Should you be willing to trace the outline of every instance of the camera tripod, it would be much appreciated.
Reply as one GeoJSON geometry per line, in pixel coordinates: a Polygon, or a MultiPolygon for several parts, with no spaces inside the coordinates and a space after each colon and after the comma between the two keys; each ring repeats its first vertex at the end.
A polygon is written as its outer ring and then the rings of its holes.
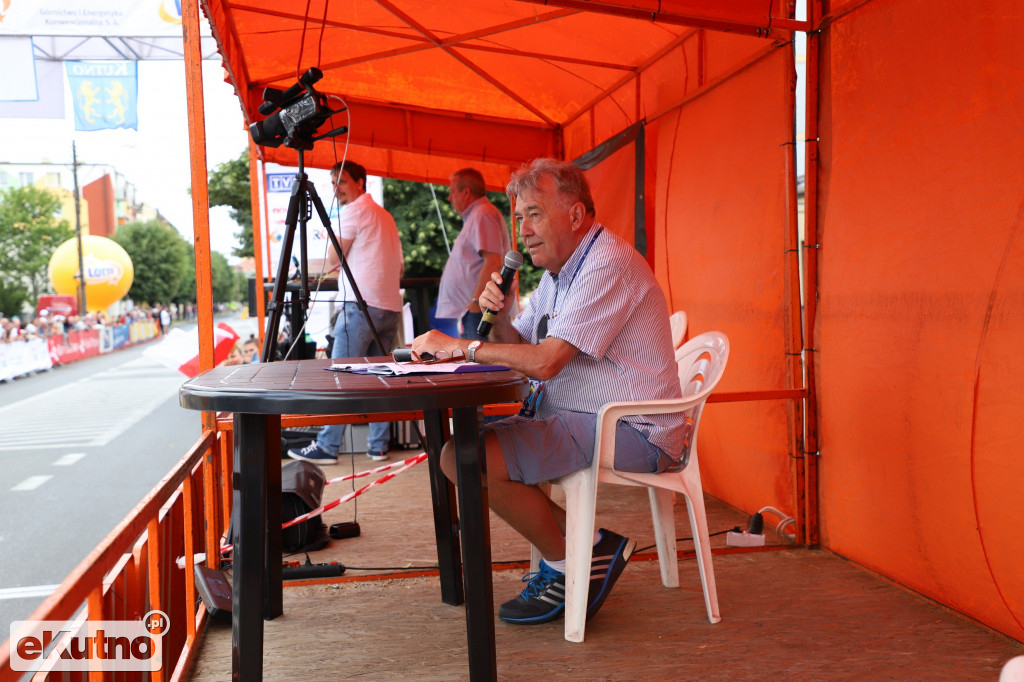
{"type": "MultiPolygon", "coordinates": [[[[292,184],[286,219],[286,228],[271,300],[268,305],[269,316],[261,356],[261,362],[270,362],[274,357],[277,347],[277,336],[284,305],[284,298],[287,286],[288,267],[292,257],[292,246],[297,228],[302,227],[298,232],[300,244],[299,272],[300,286],[297,297],[292,297],[291,305],[300,307],[305,312],[310,300],[308,269],[306,228],[314,209],[319,216],[333,247],[338,254],[342,271],[352,289],[356,303],[381,351],[386,352],[363,298],[349,268],[341,245],[331,226],[329,217],[313,185],[305,173],[304,160],[304,150],[300,148],[298,152],[298,170],[292,184]]],[[[300,329],[292,329],[293,338],[299,334],[300,329]]]]}

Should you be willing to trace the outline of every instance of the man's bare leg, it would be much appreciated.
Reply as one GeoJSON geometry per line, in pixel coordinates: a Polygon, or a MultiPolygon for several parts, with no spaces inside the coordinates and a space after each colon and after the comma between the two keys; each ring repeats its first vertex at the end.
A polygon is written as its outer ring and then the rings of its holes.
{"type": "MultiPolygon", "coordinates": [[[[538,487],[511,480],[496,436],[488,431],[485,436],[488,499],[490,508],[518,532],[539,549],[543,557],[552,561],[559,561],[565,558],[565,512],[538,487]]],[[[455,454],[453,441],[449,440],[442,449],[441,468],[450,480],[455,481],[455,454]]]]}

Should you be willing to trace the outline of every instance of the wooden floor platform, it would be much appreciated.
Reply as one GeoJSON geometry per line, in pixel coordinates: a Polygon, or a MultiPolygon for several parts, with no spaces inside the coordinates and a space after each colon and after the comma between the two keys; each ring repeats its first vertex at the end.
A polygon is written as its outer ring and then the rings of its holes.
{"type": "MultiPolygon", "coordinates": [[[[638,550],[599,614],[588,622],[584,644],[567,643],[562,636],[563,621],[534,626],[496,625],[497,668],[500,679],[715,680],[996,680],[1005,661],[1024,654],[1024,646],[824,551],[791,547],[773,532],[776,518],[765,516],[770,548],[752,552],[725,548],[724,534],[712,538],[722,622],[708,623],[695,560],[680,561],[680,590],[662,588],[655,553],[645,491],[604,485],[598,495],[598,524],[638,539],[638,550]]],[[[426,465],[418,465],[325,515],[326,524],[358,518],[362,533],[358,538],[337,541],[309,558],[314,562],[341,561],[348,570],[335,584],[285,585],[283,616],[265,624],[264,680],[468,680],[464,610],[441,602],[437,575],[408,576],[436,565],[426,465]]],[[[519,590],[530,547],[506,525],[491,515],[495,603],[512,598],[519,590]]],[[[207,630],[190,679],[217,682],[230,678],[231,627],[215,622],[207,630]]],[[[706,499],[711,533],[746,525],[746,517],[714,499],[706,499]]],[[[325,469],[329,479],[378,466],[360,454],[325,469]]],[[[338,499],[353,489],[348,481],[327,486],[324,501],[338,499]]],[[[685,504],[677,504],[677,536],[690,537],[685,504]]],[[[358,488],[373,478],[356,479],[358,488]]],[[[678,548],[691,552],[688,540],[678,548]]],[[[415,453],[392,453],[395,459],[415,453]]]]}

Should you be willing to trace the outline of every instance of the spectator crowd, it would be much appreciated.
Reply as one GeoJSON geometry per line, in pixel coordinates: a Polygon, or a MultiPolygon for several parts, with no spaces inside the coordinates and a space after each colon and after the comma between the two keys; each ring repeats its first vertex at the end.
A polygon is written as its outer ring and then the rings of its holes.
{"type": "Polygon", "coordinates": [[[123,325],[138,322],[153,321],[159,328],[161,333],[165,333],[173,322],[192,320],[196,318],[196,306],[192,303],[180,305],[173,303],[168,306],[155,306],[147,308],[136,308],[112,318],[104,311],[88,312],[84,315],[68,315],[53,314],[43,309],[34,319],[30,318],[22,319],[18,314],[8,317],[0,312],[0,344],[39,338],[45,339],[56,336],[65,336],[73,331],[101,330],[114,325],[123,325]]]}
{"type": "Polygon", "coordinates": [[[85,315],[52,315],[44,310],[36,318],[23,320],[18,316],[7,317],[0,315],[0,327],[2,331],[0,342],[7,343],[38,338],[45,339],[56,336],[65,336],[73,331],[101,330],[108,326],[118,324],[129,324],[135,322],[153,320],[155,308],[151,310],[134,309],[112,319],[104,312],[89,312],[85,315]]]}

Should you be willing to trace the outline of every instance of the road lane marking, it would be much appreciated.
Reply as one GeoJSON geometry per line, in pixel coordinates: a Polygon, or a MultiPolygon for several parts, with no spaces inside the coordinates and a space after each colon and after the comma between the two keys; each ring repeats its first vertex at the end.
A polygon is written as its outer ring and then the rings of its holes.
{"type": "Polygon", "coordinates": [[[86,456],[86,453],[70,453],[61,457],[53,463],[53,466],[71,466],[86,456]]]}
{"type": "Polygon", "coordinates": [[[40,585],[36,586],[31,586],[7,588],[0,588],[0,600],[46,597],[53,593],[60,585],[40,585]]]}
{"type": "Polygon", "coordinates": [[[34,449],[65,449],[104,446],[142,420],[166,401],[175,399],[183,378],[179,373],[161,366],[149,358],[138,358],[118,367],[102,371],[82,379],[0,408],[0,451],[20,451],[34,449]]]}
{"type": "Polygon", "coordinates": [[[39,487],[53,477],[52,475],[41,475],[37,476],[31,476],[10,489],[12,491],[30,491],[39,487]]]}

